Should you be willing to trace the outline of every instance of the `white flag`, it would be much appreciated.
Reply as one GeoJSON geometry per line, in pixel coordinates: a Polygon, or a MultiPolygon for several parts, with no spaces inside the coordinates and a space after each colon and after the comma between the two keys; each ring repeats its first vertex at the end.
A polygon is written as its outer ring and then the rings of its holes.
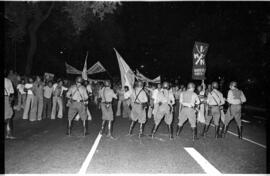
{"type": "Polygon", "coordinates": [[[69,74],[81,74],[82,72],[75,68],[66,63],[65,64],[66,68],[66,72],[69,74]]]}
{"type": "Polygon", "coordinates": [[[85,80],[87,80],[87,64],[88,52],[87,52],[84,65],[82,73],[82,78],[85,80]]]}
{"type": "Polygon", "coordinates": [[[99,61],[92,66],[92,67],[87,70],[87,74],[91,75],[92,74],[103,72],[107,71],[106,70],[100,62],[99,61]]]}
{"type": "Polygon", "coordinates": [[[145,82],[156,83],[160,83],[160,76],[159,76],[156,78],[152,80],[146,77],[137,70],[136,71],[136,78],[141,81],[145,82]]]}
{"type": "Polygon", "coordinates": [[[129,87],[129,90],[132,90],[135,80],[135,74],[133,72],[124,60],[120,55],[114,47],[114,52],[115,50],[116,54],[118,61],[121,75],[121,79],[122,87],[127,86],[129,87]]]}

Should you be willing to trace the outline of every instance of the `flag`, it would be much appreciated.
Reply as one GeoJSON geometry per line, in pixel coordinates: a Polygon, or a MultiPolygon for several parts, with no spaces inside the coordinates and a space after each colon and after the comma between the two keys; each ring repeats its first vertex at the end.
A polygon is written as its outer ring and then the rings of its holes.
{"type": "Polygon", "coordinates": [[[87,74],[91,75],[92,74],[103,72],[107,71],[106,70],[100,62],[99,61],[95,63],[92,67],[87,70],[87,74]]]}
{"type": "Polygon", "coordinates": [[[85,80],[87,80],[87,64],[88,52],[87,52],[84,65],[82,73],[82,78],[85,80]]]}
{"type": "Polygon", "coordinates": [[[137,70],[136,71],[136,77],[137,79],[142,81],[145,82],[156,83],[160,83],[160,76],[159,76],[156,78],[152,80],[146,77],[137,70]]]}
{"type": "Polygon", "coordinates": [[[133,72],[124,60],[120,55],[114,47],[114,50],[116,54],[119,65],[121,75],[121,79],[122,87],[127,86],[128,86],[130,90],[132,89],[135,81],[135,74],[133,72]]]}
{"type": "Polygon", "coordinates": [[[69,74],[81,74],[82,72],[75,68],[66,63],[65,64],[66,68],[66,72],[69,74]]]}
{"type": "Polygon", "coordinates": [[[193,63],[192,74],[192,78],[196,80],[204,80],[205,78],[206,68],[205,57],[207,53],[209,45],[210,44],[199,42],[195,42],[193,50],[193,63]]]}
{"type": "Polygon", "coordinates": [[[161,77],[159,76],[157,77],[151,81],[154,83],[161,83],[161,77]]]}

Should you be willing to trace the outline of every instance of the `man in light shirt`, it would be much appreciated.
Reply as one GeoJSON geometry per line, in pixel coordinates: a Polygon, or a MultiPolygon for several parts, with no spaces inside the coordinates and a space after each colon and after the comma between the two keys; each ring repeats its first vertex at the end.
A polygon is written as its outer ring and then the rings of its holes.
{"type": "Polygon", "coordinates": [[[212,90],[208,92],[207,99],[206,101],[208,105],[208,113],[206,116],[205,124],[203,129],[202,136],[205,136],[209,128],[210,122],[212,119],[213,117],[215,128],[215,138],[221,137],[219,135],[219,126],[221,115],[221,109],[223,104],[224,106],[225,101],[223,97],[223,94],[219,91],[218,90],[218,84],[217,82],[213,82],[212,85],[212,90]]]}
{"type": "Polygon", "coordinates": [[[83,80],[81,76],[80,76],[76,78],[76,84],[70,87],[66,95],[66,97],[70,99],[70,102],[68,114],[68,126],[67,135],[71,136],[71,125],[72,121],[78,112],[81,119],[83,122],[83,136],[86,136],[87,132],[86,122],[87,116],[87,112],[86,108],[87,104],[86,103],[88,99],[88,96],[86,88],[82,85],[83,80]]]}
{"type": "Polygon", "coordinates": [[[24,110],[23,117],[24,120],[28,120],[32,121],[34,120],[31,120],[36,118],[36,112],[34,108],[33,109],[34,102],[33,104],[34,100],[34,95],[35,97],[34,93],[35,93],[33,90],[33,78],[30,77],[28,81],[29,82],[25,84],[25,88],[27,91],[27,97],[25,106],[24,110]],[[29,110],[30,112],[30,118],[29,115],[29,110]]]}
{"type": "Polygon", "coordinates": [[[227,102],[229,103],[229,107],[225,116],[225,120],[224,125],[225,125],[224,138],[227,131],[229,122],[234,118],[237,124],[238,135],[239,139],[242,139],[242,135],[241,116],[241,108],[242,104],[246,102],[246,98],[243,92],[237,88],[237,83],[233,81],[233,82],[230,83],[230,90],[228,91],[227,102]]]}
{"type": "Polygon", "coordinates": [[[10,95],[14,94],[14,91],[12,83],[9,79],[5,77],[4,80],[5,92],[4,90],[5,100],[5,114],[6,130],[6,134],[5,138],[8,139],[15,139],[14,135],[13,137],[12,135],[11,122],[13,114],[14,113],[12,108],[11,106],[10,99],[10,95]]]}
{"type": "Polygon", "coordinates": [[[178,118],[179,118],[178,126],[177,131],[177,135],[178,137],[183,128],[183,125],[187,119],[188,119],[192,129],[193,134],[192,136],[193,142],[196,138],[197,140],[196,118],[196,113],[195,106],[199,105],[200,101],[197,95],[194,91],[195,87],[195,84],[193,83],[189,83],[187,87],[188,89],[180,94],[180,96],[179,100],[182,106],[182,108],[178,118]]]}
{"type": "Polygon", "coordinates": [[[143,82],[139,81],[138,81],[135,88],[132,92],[131,97],[131,108],[132,106],[131,114],[130,116],[132,121],[130,126],[128,135],[130,136],[134,127],[136,122],[138,121],[140,124],[140,128],[139,137],[142,137],[143,135],[143,125],[145,124],[146,120],[146,107],[148,100],[147,94],[146,93],[143,88],[143,82]]]}
{"type": "Polygon", "coordinates": [[[44,95],[43,102],[44,100],[43,107],[43,119],[47,119],[46,118],[50,119],[51,115],[52,107],[52,100],[53,86],[52,81],[48,81],[46,86],[42,89],[44,89],[44,95]]]}
{"type": "Polygon", "coordinates": [[[20,82],[17,86],[18,94],[18,103],[15,109],[19,111],[21,110],[22,107],[24,109],[26,101],[27,94],[26,93],[24,90],[25,84],[25,80],[23,79],[22,78],[20,82]]]}
{"type": "Polygon", "coordinates": [[[112,135],[112,121],[114,120],[113,115],[112,106],[112,102],[113,98],[117,99],[117,96],[111,88],[111,84],[110,81],[105,81],[105,86],[101,89],[99,91],[99,98],[101,102],[100,104],[102,113],[102,124],[100,132],[100,134],[102,134],[104,133],[104,129],[107,121],[108,121],[108,132],[107,137],[114,139],[114,138],[112,135]]]}
{"type": "Polygon", "coordinates": [[[66,90],[67,90],[67,88],[63,86],[63,81],[60,79],[59,79],[56,84],[53,85],[53,103],[52,108],[51,119],[54,120],[56,115],[57,106],[59,107],[58,112],[57,117],[61,119],[63,116],[63,103],[62,99],[63,91],[66,90]]]}
{"type": "Polygon", "coordinates": [[[154,116],[154,120],[155,124],[152,131],[151,137],[153,138],[160,123],[164,116],[164,120],[167,125],[168,125],[169,137],[171,141],[173,138],[172,129],[171,125],[173,118],[173,106],[175,103],[173,92],[169,90],[169,84],[168,82],[164,82],[163,85],[163,87],[160,92],[158,92],[156,96],[156,100],[158,103],[157,111],[154,116]]]}

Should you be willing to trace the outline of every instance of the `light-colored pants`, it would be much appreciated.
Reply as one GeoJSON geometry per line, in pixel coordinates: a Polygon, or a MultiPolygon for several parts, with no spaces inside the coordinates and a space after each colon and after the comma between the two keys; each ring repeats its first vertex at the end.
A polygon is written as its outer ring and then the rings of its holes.
{"type": "Polygon", "coordinates": [[[13,114],[13,110],[10,103],[9,96],[5,96],[5,120],[10,119],[11,119],[13,114]]]}
{"type": "Polygon", "coordinates": [[[205,123],[205,104],[200,104],[200,106],[197,117],[198,122],[203,123],[205,123]]]}
{"type": "Polygon", "coordinates": [[[21,94],[19,91],[18,96],[18,103],[16,107],[16,109],[19,111],[22,107],[24,109],[26,101],[26,99],[27,95],[25,94],[21,94]]]}
{"type": "Polygon", "coordinates": [[[120,100],[118,100],[117,109],[116,116],[121,116],[121,109],[122,101],[120,100]]]}
{"type": "Polygon", "coordinates": [[[27,120],[28,118],[29,112],[30,110],[30,115],[29,120],[31,121],[35,121],[36,119],[36,108],[32,108],[34,107],[34,102],[35,96],[31,94],[28,94],[26,100],[26,102],[23,115],[23,119],[27,120]]]}
{"type": "Polygon", "coordinates": [[[37,120],[42,120],[43,104],[43,96],[35,96],[33,103],[33,111],[36,112],[37,118],[37,120]]]}
{"type": "Polygon", "coordinates": [[[53,104],[52,108],[51,119],[55,119],[57,106],[58,104],[59,110],[58,108],[58,113],[57,117],[60,118],[64,117],[63,116],[63,106],[62,99],[63,98],[59,97],[54,96],[53,99],[53,104]]]}

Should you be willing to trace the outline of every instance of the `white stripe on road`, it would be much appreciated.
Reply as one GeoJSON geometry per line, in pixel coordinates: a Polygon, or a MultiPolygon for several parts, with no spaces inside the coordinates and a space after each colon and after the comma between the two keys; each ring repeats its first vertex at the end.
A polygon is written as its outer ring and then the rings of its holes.
{"type": "Polygon", "coordinates": [[[188,147],[183,148],[190,154],[193,158],[202,168],[207,174],[216,175],[221,175],[222,173],[218,171],[215,167],[206,160],[196,149],[188,147]]]}
{"type": "MultiPolygon", "coordinates": [[[[254,141],[250,139],[243,137],[242,139],[257,145],[261,147],[266,149],[266,145],[261,144],[254,141]]],[[[231,133],[230,134],[238,137],[238,135],[230,131],[227,131],[227,133],[231,133]]],[[[211,124],[212,127],[213,125],[213,127],[216,125],[211,124]]]]}
{"type": "Polygon", "coordinates": [[[244,120],[245,119],[241,120],[242,122],[246,123],[250,123],[250,121],[244,120]]]}
{"type": "Polygon", "coordinates": [[[78,173],[79,174],[85,174],[90,163],[93,156],[94,155],[100,140],[102,136],[100,133],[99,133],[96,139],[95,140],[94,144],[91,149],[85,160],[82,165],[78,173]]]}

